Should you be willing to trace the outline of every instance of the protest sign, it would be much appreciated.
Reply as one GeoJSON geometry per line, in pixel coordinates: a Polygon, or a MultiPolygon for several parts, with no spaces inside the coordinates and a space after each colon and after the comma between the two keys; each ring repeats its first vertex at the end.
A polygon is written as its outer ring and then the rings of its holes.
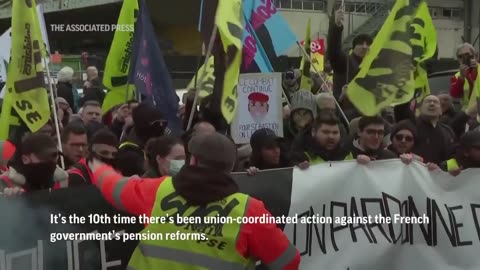
{"type": "Polygon", "coordinates": [[[238,96],[238,110],[231,126],[231,131],[232,137],[237,144],[249,143],[251,135],[257,130],[263,128],[271,128],[279,137],[283,137],[283,122],[281,73],[253,73],[251,74],[241,74],[237,88],[238,96]]]}
{"type": "MultiPolygon", "coordinates": [[[[480,259],[478,252],[480,245],[480,184],[478,180],[479,170],[466,170],[455,178],[443,172],[430,172],[418,162],[407,166],[397,160],[373,162],[365,166],[352,161],[339,162],[316,165],[305,171],[290,168],[260,172],[255,177],[235,173],[234,178],[241,191],[263,201],[268,210],[275,216],[288,216],[297,218],[299,222],[281,225],[290,241],[295,244],[302,256],[300,269],[312,270],[321,269],[367,269],[372,270],[395,269],[419,269],[426,270],[449,269],[480,269],[480,259]],[[390,216],[390,222],[385,221],[390,216]]],[[[51,234],[96,232],[105,233],[112,231],[133,233],[141,230],[144,225],[103,223],[78,225],[64,224],[51,224],[50,213],[58,213],[88,217],[93,214],[93,219],[98,221],[104,216],[130,217],[113,209],[103,198],[95,187],[66,189],[52,192],[39,192],[20,199],[0,199],[0,270],[61,269],[75,270],[80,269],[125,269],[137,241],[52,241],[51,234]]]]}

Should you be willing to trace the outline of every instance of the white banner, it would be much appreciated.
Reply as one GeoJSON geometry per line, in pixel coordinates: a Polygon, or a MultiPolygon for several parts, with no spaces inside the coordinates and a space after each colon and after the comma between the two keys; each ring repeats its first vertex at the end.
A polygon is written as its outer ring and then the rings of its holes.
{"type": "Polygon", "coordinates": [[[238,95],[238,109],[231,126],[231,133],[235,143],[240,144],[250,143],[250,136],[257,130],[263,128],[271,128],[279,137],[283,137],[283,118],[281,73],[253,73],[251,74],[240,74],[240,77],[237,89],[238,95]]]}
{"type": "Polygon", "coordinates": [[[287,224],[284,231],[302,254],[301,270],[327,269],[332,270],[439,270],[480,269],[480,170],[468,170],[455,177],[440,171],[430,173],[424,166],[418,163],[406,165],[397,160],[375,162],[365,166],[359,165],[356,161],[316,165],[305,171],[294,169],[293,178],[291,204],[289,215],[298,217],[298,224],[287,224]],[[316,217],[320,220],[304,220],[306,224],[302,224],[301,219],[310,216],[316,217]],[[348,217],[360,217],[354,224],[348,217]],[[404,217],[421,217],[408,220],[404,217]]]}

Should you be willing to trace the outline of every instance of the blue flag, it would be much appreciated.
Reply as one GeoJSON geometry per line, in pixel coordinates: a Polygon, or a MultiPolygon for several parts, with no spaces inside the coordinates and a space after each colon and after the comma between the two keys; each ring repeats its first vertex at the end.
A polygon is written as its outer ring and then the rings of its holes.
{"type": "Polygon", "coordinates": [[[243,0],[243,11],[246,25],[242,40],[244,45],[243,52],[243,63],[242,70],[247,71],[252,70],[251,66],[255,62],[259,72],[272,72],[270,61],[284,53],[289,49],[296,44],[297,38],[276,8],[272,0],[243,0]]]}
{"type": "Polygon", "coordinates": [[[179,99],[174,88],[170,75],[164,60],[163,55],[157,42],[155,34],[147,8],[145,0],[139,0],[139,15],[135,27],[135,31],[132,60],[130,72],[130,80],[134,83],[136,91],[157,107],[168,122],[168,127],[173,131],[178,133],[181,129],[181,122],[177,115],[178,109],[179,99]]]}

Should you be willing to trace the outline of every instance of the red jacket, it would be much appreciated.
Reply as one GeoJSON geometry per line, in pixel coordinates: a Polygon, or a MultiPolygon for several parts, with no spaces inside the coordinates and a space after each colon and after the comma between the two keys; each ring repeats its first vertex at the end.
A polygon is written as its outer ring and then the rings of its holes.
{"type": "MultiPolygon", "coordinates": [[[[151,179],[132,177],[127,182],[120,180],[128,180],[108,166],[105,165],[94,171],[93,182],[101,191],[106,200],[116,207],[123,209],[134,215],[144,215],[151,216],[152,209],[156,199],[157,191],[160,185],[166,177],[151,179]],[[118,197],[114,197],[119,191],[115,192],[120,186],[121,190],[118,197]],[[98,181],[102,177],[101,186],[98,181]]],[[[281,260],[282,255],[290,259],[282,269],[289,270],[295,270],[299,268],[300,258],[299,252],[295,248],[295,254],[291,254],[291,259],[287,255],[292,246],[283,232],[274,224],[251,224],[247,223],[242,225],[241,230],[236,247],[237,251],[245,257],[255,257],[262,261],[266,265],[276,262],[277,259],[281,260]]],[[[250,197],[249,203],[246,216],[254,216],[271,215],[266,209],[261,201],[250,197]]]]}
{"type": "MultiPolygon", "coordinates": [[[[462,98],[464,94],[464,81],[465,80],[460,77],[452,76],[451,78],[451,82],[450,95],[455,98],[462,98]]],[[[474,85],[474,83],[477,78],[477,68],[473,68],[468,70],[466,76],[464,77],[468,80],[469,84],[469,89],[472,90],[474,85]]],[[[470,93],[472,92],[471,90],[470,93]]]]}

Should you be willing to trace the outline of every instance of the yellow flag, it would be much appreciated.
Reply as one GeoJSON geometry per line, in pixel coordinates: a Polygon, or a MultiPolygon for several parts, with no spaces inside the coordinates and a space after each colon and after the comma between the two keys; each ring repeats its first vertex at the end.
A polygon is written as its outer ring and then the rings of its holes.
{"type": "MultiPolygon", "coordinates": [[[[310,73],[311,65],[310,63],[304,54],[302,54],[302,59],[300,67],[302,75],[301,78],[301,82],[300,89],[305,89],[303,90],[311,91],[313,83],[311,77],[310,73]]],[[[307,23],[306,32],[306,36],[304,40],[304,49],[306,53],[306,55],[310,55],[311,53],[311,19],[309,18],[307,23]]]]}
{"type": "Polygon", "coordinates": [[[103,102],[102,109],[103,112],[107,112],[115,106],[121,104],[134,97],[134,86],[132,82],[127,86],[130,66],[130,61],[132,52],[134,33],[134,27],[138,11],[138,0],[124,0],[120,13],[117,24],[119,28],[116,29],[114,36],[106,62],[103,80],[105,87],[109,90],[103,102]]]}
{"type": "Polygon", "coordinates": [[[214,71],[214,58],[212,55],[208,60],[206,66],[204,65],[201,66],[197,73],[188,85],[186,89],[194,89],[195,87],[195,79],[197,79],[197,87],[200,92],[198,97],[203,98],[213,93],[213,89],[215,80],[214,71]],[[203,81],[198,81],[200,80],[203,73],[205,73],[204,72],[206,68],[206,76],[205,76],[203,81]]]}
{"type": "Polygon", "coordinates": [[[242,54],[242,36],[244,28],[242,12],[242,0],[219,0],[215,22],[217,26],[223,46],[227,60],[225,75],[223,84],[224,84],[221,102],[221,110],[226,122],[231,123],[237,110],[238,98],[237,88],[239,77],[242,54]]]}
{"type": "Polygon", "coordinates": [[[1,120],[1,138],[5,139],[8,135],[9,126],[12,122],[11,115],[11,108],[15,109],[21,119],[32,132],[36,132],[48,122],[50,118],[50,110],[48,98],[48,94],[45,83],[42,60],[45,55],[45,49],[38,20],[36,9],[36,0],[29,1],[13,1],[12,6],[12,21],[11,58],[9,66],[4,101],[1,120]]]}
{"type": "MultiPolygon", "coordinates": [[[[428,12],[428,7],[424,1],[398,0],[386,20],[371,46],[370,50],[361,63],[359,72],[352,82],[348,85],[347,94],[351,102],[365,115],[375,115],[388,106],[409,102],[414,97],[415,89],[417,84],[413,72],[421,73],[417,69],[420,63],[429,58],[435,53],[436,44],[430,43],[432,36],[436,38],[429,26],[431,20],[430,16],[425,17],[428,12]]],[[[423,72],[419,80],[424,80],[423,72]]]]}
{"type": "Polygon", "coordinates": [[[425,61],[434,56],[437,48],[437,36],[435,28],[426,3],[422,2],[418,9],[412,25],[413,29],[415,29],[415,34],[417,38],[411,39],[413,50],[414,64],[416,64],[416,69],[414,74],[415,78],[415,94],[417,103],[420,103],[424,97],[430,94],[430,90],[428,82],[428,76],[426,68],[425,61]]]}

